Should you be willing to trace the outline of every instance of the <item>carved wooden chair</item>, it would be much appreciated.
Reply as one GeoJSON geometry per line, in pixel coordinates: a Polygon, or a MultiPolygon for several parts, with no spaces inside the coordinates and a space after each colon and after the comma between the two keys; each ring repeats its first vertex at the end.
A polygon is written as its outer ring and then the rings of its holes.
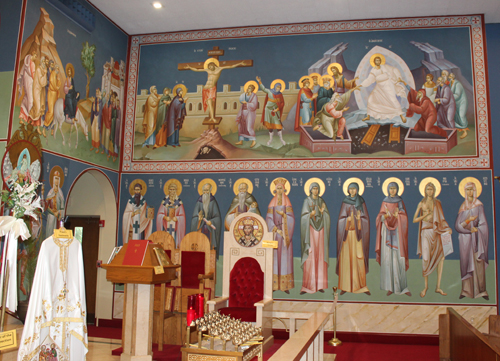
{"type": "MultiPolygon", "coordinates": [[[[164,326],[165,320],[173,316],[174,303],[176,292],[174,285],[175,281],[164,283],[156,286],[154,292],[154,303],[153,314],[155,329],[158,331],[153,333],[158,336],[154,338],[158,341],[159,350],[162,352],[164,340],[164,326]]],[[[154,243],[161,245],[174,264],[178,264],[177,260],[179,251],[175,249],[175,240],[167,231],[158,231],[151,234],[148,239],[154,243]]]]}
{"type": "Polygon", "coordinates": [[[182,312],[186,312],[187,306],[187,299],[189,295],[203,293],[205,302],[214,297],[215,287],[216,255],[215,250],[211,248],[209,239],[202,232],[190,232],[181,240],[179,250],[179,264],[181,265],[179,277],[173,283],[178,289],[177,294],[181,297],[177,296],[175,301],[174,310],[182,312]]]}

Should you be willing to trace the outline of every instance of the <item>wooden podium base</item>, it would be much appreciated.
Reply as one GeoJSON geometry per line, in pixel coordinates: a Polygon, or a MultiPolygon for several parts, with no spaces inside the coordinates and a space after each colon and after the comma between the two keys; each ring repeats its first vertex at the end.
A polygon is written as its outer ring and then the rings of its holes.
{"type": "Polygon", "coordinates": [[[216,121],[211,121],[209,117],[206,117],[203,122],[202,124],[208,126],[208,129],[215,129],[215,126],[217,126],[221,123],[222,119],[222,117],[215,117],[216,121]]]}
{"type": "Polygon", "coordinates": [[[153,317],[154,289],[154,285],[150,284],[125,284],[125,296],[122,345],[123,349],[120,359],[122,361],[152,361],[152,338],[153,324],[151,321],[153,317]]]}

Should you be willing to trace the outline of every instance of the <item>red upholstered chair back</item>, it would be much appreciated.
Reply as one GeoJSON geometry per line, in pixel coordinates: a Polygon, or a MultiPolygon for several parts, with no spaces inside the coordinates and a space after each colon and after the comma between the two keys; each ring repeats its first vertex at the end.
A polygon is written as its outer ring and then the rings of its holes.
{"type": "Polygon", "coordinates": [[[254,307],[254,303],[261,301],[264,297],[264,274],[258,262],[254,258],[246,257],[237,261],[230,273],[229,298],[229,307],[254,307]]]}
{"type": "Polygon", "coordinates": [[[181,263],[182,267],[181,278],[181,284],[183,288],[187,288],[198,289],[199,285],[198,274],[205,274],[205,252],[191,251],[181,251],[181,263]]]}

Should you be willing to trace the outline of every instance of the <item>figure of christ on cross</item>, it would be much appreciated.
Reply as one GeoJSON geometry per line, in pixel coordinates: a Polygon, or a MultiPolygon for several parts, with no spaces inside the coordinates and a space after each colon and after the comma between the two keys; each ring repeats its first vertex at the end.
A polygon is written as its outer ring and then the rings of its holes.
{"type": "Polygon", "coordinates": [[[221,74],[222,70],[226,69],[230,69],[238,67],[242,67],[247,66],[244,60],[236,64],[228,66],[219,66],[219,62],[215,59],[211,58],[206,61],[205,64],[206,66],[202,69],[194,68],[187,63],[185,69],[187,69],[198,72],[206,72],[208,75],[207,81],[203,89],[203,102],[204,110],[206,111],[208,106],[209,118],[209,122],[216,122],[215,115],[215,105],[217,89],[217,83],[221,74]]]}
{"type": "Polygon", "coordinates": [[[224,56],[224,51],[215,46],[212,50],[208,50],[208,55],[210,58],[203,63],[199,62],[187,63],[178,63],[178,71],[189,70],[200,72],[206,72],[208,76],[206,84],[204,85],[202,95],[204,111],[208,111],[208,116],[202,124],[209,124],[209,129],[213,129],[214,126],[219,124],[222,118],[215,115],[217,91],[217,83],[220,77],[222,70],[240,67],[253,67],[253,60],[247,60],[219,61],[219,56],[224,56]]]}

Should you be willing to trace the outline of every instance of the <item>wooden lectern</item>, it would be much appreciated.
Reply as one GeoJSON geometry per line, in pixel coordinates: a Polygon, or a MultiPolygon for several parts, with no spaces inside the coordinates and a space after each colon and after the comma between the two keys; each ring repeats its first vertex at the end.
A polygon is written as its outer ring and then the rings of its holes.
{"type": "Polygon", "coordinates": [[[123,352],[120,358],[121,361],[152,361],[153,306],[154,300],[154,284],[164,283],[176,278],[176,269],[181,266],[176,265],[166,266],[163,267],[164,273],[156,274],[154,268],[160,265],[154,251],[154,247],[162,247],[157,244],[148,244],[143,262],[141,266],[132,266],[122,265],[128,244],[125,244],[110,264],[103,264],[102,267],[107,270],[106,280],[116,283],[125,283],[125,291],[124,316],[122,334],[122,342],[123,352]]]}

